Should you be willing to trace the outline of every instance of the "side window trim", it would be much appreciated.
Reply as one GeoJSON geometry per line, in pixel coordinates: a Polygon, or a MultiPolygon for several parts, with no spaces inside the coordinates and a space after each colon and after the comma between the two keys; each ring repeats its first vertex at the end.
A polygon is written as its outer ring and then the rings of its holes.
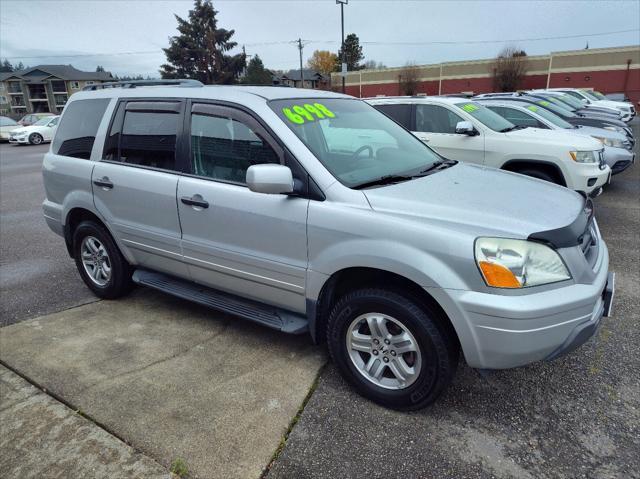
{"type": "Polygon", "coordinates": [[[188,107],[189,114],[185,114],[184,129],[185,127],[185,159],[186,157],[185,173],[189,176],[210,181],[241,186],[247,188],[246,184],[219,178],[214,178],[197,174],[193,172],[192,157],[191,126],[192,115],[197,114],[216,117],[225,116],[242,123],[249,127],[262,137],[267,144],[273,149],[277,156],[280,164],[285,165],[285,157],[284,150],[267,130],[250,114],[238,108],[226,105],[221,105],[216,103],[202,102],[195,100],[190,100],[188,107]]]}
{"type": "Polygon", "coordinates": [[[185,109],[186,101],[182,98],[169,98],[165,99],[147,98],[120,98],[114,108],[109,124],[102,150],[101,157],[99,161],[111,163],[134,168],[141,168],[175,174],[180,174],[186,172],[184,164],[189,163],[189,158],[184,159],[185,116],[185,109]],[[120,159],[122,132],[126,111],[137,112],[157,112],[174,113],[180,116],[177,122],[176,143],[174,165],[174,169],[166,169],[149,166],[123,162],[118,160],[109,160],[105,158],[109,137],[115,127],[119,133],[118,137],[117,154],[120,159]],[[121,107],[123,111],[122,117],[117,118],[121,107]]]}

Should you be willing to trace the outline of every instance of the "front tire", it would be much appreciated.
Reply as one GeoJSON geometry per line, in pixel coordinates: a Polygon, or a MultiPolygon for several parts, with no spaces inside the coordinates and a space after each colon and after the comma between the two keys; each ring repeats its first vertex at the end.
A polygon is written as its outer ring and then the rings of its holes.
{"type": "Polygon", "coordinates": [[[459,353],[457,343],[444,325],[442,314],[434,308],[415,299],[395,292],[379,289],[364,289],[351,292],[340,299],[331,312],[327,327],[327,338],[330,355],[345,379],[351,383],[360,394],[386,407],[402,410],[412,410],[422,408],[435,401],[451,381],[455,373],[459,353]]]}
{"type": "Polygon", "coordinates": [[[120,297],[128,293],[132,288],[131,276],[132,272],[130,266],[124,258],[109,233],[103,226],[92,221],[84,221],[76,227],[73,237],[74,258],[79,272],[86,285],[100,298],[113,299],[120,297]]]}
{"type": "Polygon", "coordinates": [[[34,133],[29,136],[29,143],[33,145],[38,145],[42,144],[43,140],[43,136],[37,133],[34,133]]]}

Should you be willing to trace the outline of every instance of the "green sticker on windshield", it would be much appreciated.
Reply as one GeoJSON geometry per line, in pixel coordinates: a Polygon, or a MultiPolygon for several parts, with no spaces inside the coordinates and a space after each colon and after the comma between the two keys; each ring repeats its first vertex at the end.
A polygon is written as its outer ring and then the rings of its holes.
{"type": "Polygon", "coordinates": [[[548,106],[550,103],[548,101],[540,100],[542,101],[538,101],[537,103],[543,106],[548,106]]]}
{"type": "Polygon", "coordinates": [[[477,110],[478,110],[478,106],[474,104],[470,103],[463,105],[461,108],[465,111],[469,113],[471,113],[477,110]]]}
{"type": "Polygon", "coordinates": [[[538,111],[538,107],[534,105],[531,105],[527,107],[527,109],[533,112],[534,112],[538,111]]]}
{"type": "Polygon", "coordinates": [[[288,120],[295,124],[303,124],[308,121],[313,121],[317,119],[334,118],[335,114],[324,105],[320,103],[307,103],[299,105],[293,105],[282,109],[283,113],[288,120]]]}

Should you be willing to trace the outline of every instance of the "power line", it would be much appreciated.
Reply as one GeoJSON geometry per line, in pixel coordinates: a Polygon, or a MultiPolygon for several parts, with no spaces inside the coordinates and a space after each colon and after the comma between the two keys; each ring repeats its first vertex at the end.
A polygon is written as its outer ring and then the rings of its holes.
{"type": "MultiPolygon", "coordinates": [[[[623,33],[640,32],[640,28],[614,31],[585,34],[581,34],[547,37],[491,40],[448,41],[403,41],[399,42],[387,41],[360,41],[360,44],[367,45],[393,45],[397,46],[426,45],[454,45],[477,44],[506,43],[525,42],[592,37],[603,36],[623,33]]],[[[83,54],[55,55],[21,56],[3,57],[8,60],[23,60],[43,58],[71,58],[92,57],[133,55],[156,54],[161,53],[161,50],[151,50],[147,51],[138,51],[105,53],[83,54]]],[[[291,40],[289,41],[278,41],[246,43],[243,45],[250,46],[267,46],[285,44],[296,44],[299,40],[291,40]]],[[[340,42],[330,40],[305,40],[305,44],[335,44],[340,42]]]]}

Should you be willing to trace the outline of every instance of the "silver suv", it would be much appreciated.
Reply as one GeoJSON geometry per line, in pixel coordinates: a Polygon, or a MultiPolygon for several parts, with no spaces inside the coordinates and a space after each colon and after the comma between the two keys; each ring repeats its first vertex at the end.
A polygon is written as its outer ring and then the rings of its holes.
{"type": "Polygon", "coordinates": [[[62,235],[86,285],[101,298],[117,298],[127,293],[135,282],[290,333],[309,333],[317,343],[326,340],[331,356],[342,374],[365,396],[394,409],[415,409],[434,402],[454,376],[460,349],[470,367],[490,369],[509,368],[558,357],[588,340],[611,309],[614,276],[608,272],[608,252],[593,216],[591,201],[568,189],[517,174],[444,159],[402,127],[363,101],[330,92],[270,87],[203,87],[195,82],[179,82],[175,85],[126,84],[74,94],[67,104],[50,150],[44,160],[44,215],[52,231],[62,235]]]}

